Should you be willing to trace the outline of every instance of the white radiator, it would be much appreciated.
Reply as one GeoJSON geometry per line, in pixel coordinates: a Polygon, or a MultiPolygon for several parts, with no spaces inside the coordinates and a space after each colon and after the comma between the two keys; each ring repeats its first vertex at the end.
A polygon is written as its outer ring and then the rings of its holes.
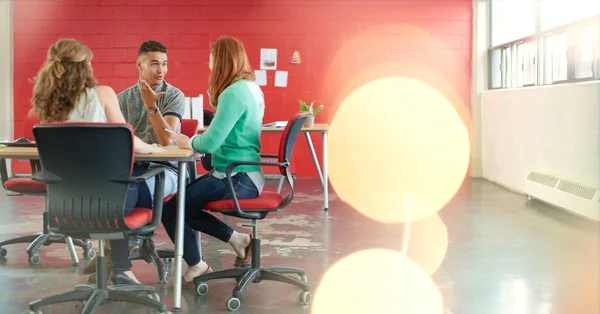
{"type": "Polygon", "coordinates": [[[600,221],[600,189],[596,187],[592,187],[558,177],[546,174],[534,172],[530,172],[526,180],[525,193],[529,196],[559,207],[579,215],[595,221],[600,221]]]}

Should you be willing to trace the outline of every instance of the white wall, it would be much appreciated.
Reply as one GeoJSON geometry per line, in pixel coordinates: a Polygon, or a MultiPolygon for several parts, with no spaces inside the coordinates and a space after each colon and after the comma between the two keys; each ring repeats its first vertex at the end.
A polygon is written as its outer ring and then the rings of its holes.
{"type": "Polygon", "coordinates": [[[600,187],[600,82],[590,82],[505,90],[485,91],[482,96],[482,177],[518,192],[524,192],[526,179],[530,170],[553,175],[594,187],[600,187]]]}
{"type": "Polygon", "coordinates": [[[12,1],[0,1],[0,137],[7,137],[12,138],[13,130],[13,80],[12,69],[13,65],[12,50],[13,39],[12,38],[12,1]]]}

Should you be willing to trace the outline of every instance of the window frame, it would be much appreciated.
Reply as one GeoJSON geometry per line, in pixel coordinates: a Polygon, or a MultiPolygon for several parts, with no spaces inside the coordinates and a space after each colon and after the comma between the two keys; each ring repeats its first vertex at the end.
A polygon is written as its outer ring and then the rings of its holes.
{"type": "MultiPolygon", "coordinates": [[[[500,50],[500,72],[488,70],[488,90],[521,88],[600,80],[600,14],[595,15],[542,31],[540,18],[541,4],[537,3],[536,12],[536,30],[535,34],[505,43],[492,46],[491,41],[492,32],[491,18],[493,13],[491,4],[492,0],[488,0],[488,65],[490,69],[494,66],[492,58],[492,52],[500,50]],[[567,46],[567,76],[566,80],[547,81],[548,71],[554,71],[553,60],[548,58],[549,45],[549,36],[566,36],[567,46]],[[578,71],[582,65],[580,50],[585,45],[581,45],[581,38],[577,38],[577,33],[589,26],[593,35],[591,39],[593,48],[591,69],[593,75],[577,78],[578,71]],[[533,84],[527,81],[525,73],[525,66],[527,62],[523,49],[522,68],[518,71],[519,61],[519,47],[525,48],[527,44],[532,44],[533,68],[534,75],[533,84]],[[491,85],[500,74],[500,86],[491,85]],[[512,59],[508,60],[505,52],[510,50],[512,59]],[[523,84],[518,84],[520,79],[523,84]]],[[[549,77],[554,77],[551,72],[549,77]]]]}

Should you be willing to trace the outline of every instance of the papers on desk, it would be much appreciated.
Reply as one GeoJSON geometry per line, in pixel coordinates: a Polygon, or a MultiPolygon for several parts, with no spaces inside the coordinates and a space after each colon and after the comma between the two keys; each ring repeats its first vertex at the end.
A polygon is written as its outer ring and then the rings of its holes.
{"type": "Polygon", "coordinates": [[[191,98],[189,97],[185,97],[185,100],[184,113],[182,117],[184,119],[191,119],[191,98]]]}
{"type": "Polygon", "coordinates": [[[186,97],[185,102],[184,113],[182,119],[196,119],[199,123],[199,128],[204,126],[203,116],[204,118],[203,101],[203,96],[202,94],[197,97],[186,97]]]}
{"type": "Polygon", "coordinates": [[[199,123],[199,127],[203,127],[204,125],[203,116],[204,118],[203,100],[203,96],[202,94],[197,97],[195,97],[191,98],[191,107],[192,119],[196,119],[199,123]]]}
{"type": "Polygon", "coordinates": [[[285,128],[287,126],[287,122],[289,121],[273,121],[275,122],[268,123],[263,125],[263,127],[268,127],[285,128]]]}

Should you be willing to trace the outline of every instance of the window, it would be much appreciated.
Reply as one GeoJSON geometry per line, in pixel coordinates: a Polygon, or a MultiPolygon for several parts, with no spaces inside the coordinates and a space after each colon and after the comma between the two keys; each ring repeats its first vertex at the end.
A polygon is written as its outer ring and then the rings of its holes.
{"type": "Polygon", "coordinates": [[[503,65],[502,67],[504,75],[503,78],[503,85],[502,87],[506,88],[513,87],[512,80],[512,54],[511,47],[507,47],[503,49],[502,59],[503,61],[503,65]]]}
{"type": "Polygon", "coordinates": [[[552,74],[550,82],[551,83],[566,81],[568,80],[568,59],[567,55],[568,49],[567,37],[566,34],[561,34],[559,35],[549,36],[546,42],[547,60],[552,66],[552,74]]]}
{"type": "Polygon", "coordinates": [[[490,87],[494,89],[503,87],[502,80],[502,49],[496,49],[491,51],[490,58],[490,62],[489,66],[491,78],[490,87]]]}
{"type": "Polygon", "coordinates": [[[595,46],[596,46],[592,36],[597,36],[594,28],[598,27],[597,23],[590,23],[580,26],[573,34],[573,48],[575,55],[574,57],[576,65],[574,72],[575,80],[589,79],[594,77],[595,55],[596,55],[595,46]]]}
{"type": "Polygon", "coordinates": [[[541,30],[544,31],[561,26],[596,15],[600,14],[600,1],[594,0],[544,0],[540,2],[541,30]]]}
{"type": "Polygon", "coordinates": [[[536,66],[536,53],[537,55],[536,42],[532,41],[523,44],[523,77],[524,75],[523,84],[525,86],[530,86],[536,84],[537,71],[536,66]]]}
{"type": "Polygon", "coordinates": [[[492,27],[491,42],[492,46],[494,46],[519,39],[524,37],[533,35],[535,32],[535,9],[536,7],[535,0],[493,0],[489,2],[491,5],[491,23],[492,27]]]}
{"type": "Polygon", "coordinates": [[[488,0],[490,23],[490,37],[488,54],[490,70],[489,88],[516,88],[548,84],[554,84],[584,80],[600,80],[600,0],[488,0]]]}

